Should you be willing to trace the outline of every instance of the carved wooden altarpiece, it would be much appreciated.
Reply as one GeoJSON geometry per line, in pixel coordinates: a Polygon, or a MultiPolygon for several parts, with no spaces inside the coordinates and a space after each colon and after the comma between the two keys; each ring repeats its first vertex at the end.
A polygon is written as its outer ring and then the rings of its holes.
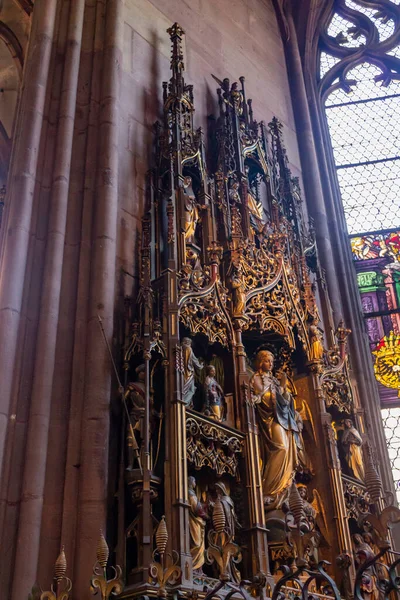
{"type": "MultiPolygon", "coordinates": [[[[334,563],[336,555],[351,552],[351,534],[360,531],[357,519],[371,509],[366,483],[352,469],[347,455],[353,448],[348,440],[338,452],[338,439],[353,440],[345,430],[355,426],[365,435],[352,388],[346,345],[347,331],[342,323],[333,331],[326,331],[331,315],[311,225],[306,216],[298,181],[291,173],[283,139],[283,127],[275,117],[268,125],[254,120],[252,101],[246,98],[244,77],[233,83],[223,78],[217,90],[219,114],[210,119],[207,135],[195,127],[194,88],[184,81],[183,29],[175,23],[168,31],[172,43],[171,80],[163,85],[163,121],[155,125],[154,163],[148,179],[148,191],[140,245],[140,286],[128,319],[130,332],[125,351],[126,388],[125,397],[129,416],[123,426],[124,447],[120,473],[117,561],[125,568],[126,597],[176,594],[203,597],[217,585],[221,596],[244,580],[255,597],[268,595],[279,567],[297,560],[314,561],[324,559],[334,563]],[[254,360],[261,350],[272,352],[274,375],[286,374],[288,387],[277,393],[294,402],[299,456],[279,501],[265,494],[264,467],[271,459],[257,423],[258,406],[252,382],[256,368],[254,360]]],[[[280,426],[272,409],[270,422],[280,426]]],[[[354,574],[352,559],[346,567],[354,574]]],[[[338,581],[342,577],[334,565],[338,581]]]]}

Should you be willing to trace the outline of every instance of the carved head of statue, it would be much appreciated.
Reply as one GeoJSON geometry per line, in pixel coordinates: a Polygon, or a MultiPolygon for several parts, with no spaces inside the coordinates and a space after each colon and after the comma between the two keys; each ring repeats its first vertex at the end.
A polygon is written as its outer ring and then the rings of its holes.
{"type": "Polygon", "coordinates": [[[190,347],[192,346],[192,342],[191,338],[185,337],[182,340],[182,346],[186,347],[190,347]]]}
{"type": "Polygon", "coordinates": [[[135,370],[135,372],[137,376],[138,381],[144,381],[145,377],[145,366],[144,364],[140,364],[135,370]]]}
{"type": "Polygon", "coordinates": [[[189,176],[185,176],[183,180],[183,184],[185,189],[191,186],[192,184],[192,178],[189,176]]]}
{"type": "Polygon", "coordinates": [[[307,500],[308,495],[308,491],[306,486],[302,484],[298,484],[300,485],[297,485],[299,494],[300,496],[303,500],[307,500]]]}
{"type": "Polygon", "coordinates": [[[365,543],[371,546],[372,546],[374,542],[373,537],[369,532],[367,532],[363,534],[363,539],[365,543]]]}
{"type": "Polygon", "coordinates": [[[345,419],[343,422],[344,428],[346,429],[350,429],[354,427],[353,423],[351,419],[345,419]]]}
{"type": "Polygon", "coordinates": [[[271,351],[266,350],[262,350],[257,353],[255,361],[255,366],[257,371],[267,372],[271,372],[273,368],[274,362],[274,356],[271,351]]]}
{"type": "Polygon", "coordinates": [[[227,496],[229,495],[227,490],[225,484],[221,482],[217,482],[215,485],[215,490],[216,488],[217,495],[222,496],[227,496]]]}
{"type": "Polygon", "coordinates": [[[196,481],[194,477],[193,476],[189,476],[188,479],[188,486],[189,490],[195,490],[196,485],[196,481]]]}
{"type": "Polygon", "coordinates": [[[208,365],[206,368],[206,376],[213,377],[215,377],[216,373],[216,370],[214,366],[212,365],[208,365]]]}

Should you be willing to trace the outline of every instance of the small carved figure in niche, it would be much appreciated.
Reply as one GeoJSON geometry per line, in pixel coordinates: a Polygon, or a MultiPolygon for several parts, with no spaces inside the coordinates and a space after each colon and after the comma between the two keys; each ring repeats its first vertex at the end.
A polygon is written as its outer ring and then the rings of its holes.
{"type": "Polygon", "coordinates": [[[238,89],[238,84],[237,82],[233,82],[231,86],[230,94],[231,96],[233,106],[238,116],[241,116],[243,112],[243,96],[242,92],[238,89]]]}
{"type": "MultiPolygon", "coordinates": [[[[379,553],[380,549],[375,542],[373,537],[371,533],[367,532],[366,532],[362,534],[362,535],[364,543],[368,544],[372,551],[375,555],[379,553]]],[[[384,562],[383,558],[379,559],[383,562],[384,562]]]]}
{"type": "Polygon", "coordinates": [[[215,367],[215,377],[218,383],[221,387],[223,390],[224,386],[224,382],[225,380],[224,373],[224,366],[222,358],[215,354],[212,354],[211,361],[210,359],[209,365],[215,367]]]}
{"type": "Polygon", "coordinates": [[[262,439],[262,478],[265,503],[277,507],[281,505],[292,482],[296,468],[299,463],[299,454],[303,449],[298,413],[295,411],[293,398],[287,388],[287,377],[283,374],[280,383],[272,374],[274,357],[271,352],[263,350],[258,352],[255,363],[256,371],[250,381],[252,393],[252,400],[256,407],[257,418],[260,435],[262,439]]]}
{"type": "Polygon", "coordinates": [[[301,414],[295,409],[295,416],[300,438],[301,445],[298,449],[298,459],[300,470],[307,473],[312,474],[314,473],[312,462],[307,452],[306,451],[303,436],[304,423],[301,414]]]}
{"type": "Polygon", "coordinates": [[[233,204],[241,204],[241,200],[239,192],[239,184],[238,182],[234,180],[231,184],[229,190],[229,195],[230,203],[233,204]]]}
{"type": "Polygon", "coordinates": [[[231,276],[231,283],[233,294],[233,316],[238,317],[243,316],[245,310],[246,304],[246,292],[245,283],[242,265],[240,264],[237,266],[233,267],[233,272],[231,276]]]}
{"type": "MultiPolygon", "coordinates": [[[[360,589],[364,600],[378,600],[380,597],[379,590],[377,584],[377,572],[375,566],[373,565],[364,571],[361,582],[360,589]]],[[[355,555],[356,565],[359,567],[368,560],[370,560],[374,557],[374,553],[371,547],[364,540],[360,534],[354,534],[353,539],[355,546],[355,555]]]]}
{"type": "Polygon", "coordinates": [[[202,504],[199,500],[196,493],[196,481],[193,476],[189,476],[188,479],[189,513],[190,547],[193,569],[202,572],[202,567],[205,561],[205,536],[206,520],[209,518],[202,504]]]}
{"type": "MultiPolygon", "coordinates": [[[[236,529],[240,527],[235,510],[234,503],[229,494],[224,483],[218,481],[215,485],[215,489],[217,497],[221,504],[225,515],[225,526],[221,541],[221,546],[227,546],[230,542],[234,542],[236,529]]],[[[231,558],[227,567],[227,571],[230,579],[238,583],[241,581],[241,575],[239,571],[235,566],[233,558],[231,558]]],[[[212,511],[214,510],[215,502],[210,500],[209,505],[212,511]]]]}
{"type": "Polygon", "coordinates": [[[326,516],[323,504],[319,493],[315,488],[313,491],[313,496],[311,504],[308,500],[308,488],[303,484],[297,484],[299,494],[303,501],[303,507],[310,530],[310,531],[315,530],[316,525],[317,525],[322,536],[329,545],[329,538],[328,525],[326,520],[326,516]]]}
{"type": "Polygon", "coordinates": [[[310,354],[310,361],[318,361],[322,359],[324,354],[324,350],[322,342],[323,336],[322,332],[317,325],[318,321],[314,318],[311,323],[309,327],[310,343],[311,347],[310,354]]]}
{"type": "Polygon", "coordinates": [[[138,450],[139,447],[135,435],[136,431],[142,439],[141,424],[144,415],[145,399],[145,365],[141,364],[135,370],[138,380],[128,384],[125,394],[125,400],[127,403],[130,414],[130,423],[127,423],[127,432],[126,436],[127,444],[127,455],[128,463],[127,470],[133,470],[135,461],[139,457],[138,450]]]}
{"type": "Polygon", "coordinates": [[[194,354],[192,347],[192,341],[189,337],[182,338],[182,344],[184,368],[183,376],[184,380],[183,393],[183,401],[187,407],[191,408],[193,405],[193,398],[196,389],[195,382],[195,370],[200,371],[203,369],[204,365],[194,354]]]}
{"type": "MultiPolygon", "coordinates": [[[[251,224],[256,230],[260,232],[263,228],[264,224],[264,219],[263,208],[261,202],[254,196],[250,190],[248,190],[247,197],[247,204],[250,214],[250,220],[251,224]]],[[[249,178],[249,169],[246,165],[246,169],[245,167],[247,177],[249,178]]]]}
{"type": "Polygon", "coordinates": [[[256,200],[249,190],[247,197],[247,202],[250,213],[250,221],[253,227],[258,231],[262,231],[264,223],[263,210],[261,203],[256,200]]]}
{"type": "Polygon", "coordinates": [[[307,487],[303,484],[297,484],[297,489],[298,487],[299,494],[303,501],[303,507],[309,526],[311,532],[315,527],[317,512],[316,510],[310,502],[308,502],[308,492],[307,487]]]}
{"type": "Polygon", "coordinates": [[[185,197],[185,218],[184,233],[186,241],[190,242],[194,241],[195,232],[197,224],[199,220],[199,212],[195,195],[192,186],[192,178],[189,176],[185,176],[183,181],[183,185],[185,197]]]}
{"type": "Polygon", "coordinates": [[[233,542],[235,535],[236,527],[240,527],[235,511],[234,503],[229,494],[224,483],[222,482],[217,482],[215,485],[215,489],[218,497],[223,507],[225,515],[226,521],[225,528],[226,532],[233,542]]]}
{"type": "Polygon", "coordinates": [[[213,418],[219,421],[223,421],[225,414],[225,406],[223,390],[215,378],[216,374],[216,368],[212,365],[208,365],[206,368],[206,377],[204,382],[205,400],[204,414],[213,418]]]}
{"type": "Polygon", "coordinates": [[[352,474],[359,480],[364,481],[365,477],[364,465],[361,446],[362,448],[363,441],[360,434],[354,426],[351,419],[345,419],[343,423],[344,427],[344,431],[341,440],[341,444],[345,453],[345,460],[352,474]]]}

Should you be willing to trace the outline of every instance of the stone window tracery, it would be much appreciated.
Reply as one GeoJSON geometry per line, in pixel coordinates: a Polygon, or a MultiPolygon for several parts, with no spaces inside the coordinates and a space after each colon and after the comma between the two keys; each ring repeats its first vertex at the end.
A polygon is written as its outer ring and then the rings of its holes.
{"type": "Polygon", "coordinates": [[[331,147],[348,230],[370,345],[383,408],[382,415],[396,489],[400,500],[400,239],[400,0],[336,0],[320,37],[318,90],[324,107],[330,136],[331,147]]]}

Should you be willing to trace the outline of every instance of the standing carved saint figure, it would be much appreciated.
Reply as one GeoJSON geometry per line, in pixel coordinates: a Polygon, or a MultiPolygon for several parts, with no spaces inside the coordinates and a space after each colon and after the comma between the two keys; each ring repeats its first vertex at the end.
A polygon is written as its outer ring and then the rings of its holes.
{"type": "Polygon", "coordinates": [[[193,405],[193,397],[196,391],[195,380],[195,370],[200,371],[203,369],[204,365],[195,355],[192,349],[192,340],[186,337],[182,339],[182,347],[184,368],[183,377],[184,381],[183,390],[183,401],[187,407],[191,408],[193,405]]]}
{"type": "Polygon", "coordinates": [[[345,453],[345,459],[348,466],[353,475],[359,480],[364,481],[365,477],[365,473],[361,447],[363,443],[362,437],[355,427],[351,419],[345,419],[343,424],[344,426],[344,431],[341,440],[341,444],[345,453]]]}
{"type": "Polygon", "coordinates": [[[199,212],[195,195],[192,186],[192,179],[189,175],[184,177],[183,185],[185,197],[184,198],[184,233],[186,241],[192,242],[194,239],[196,227],[199,220],[199,212]]]}
{"type": "Polygon", "coordinates": [[[216,372],[215,377],[217,381],[221,387],[222,389],[224,386],[225,377],[224,370],[224,364],[222,358],[215,354],[212,354],[211,360],[209,362],[210,365],[215,367],[216,372]]]}
{"type": "Polygon", "coordinates": [[[231,283],[233,294],[233,317],[239,317],[243,315],[245,310],[246,304],[246,290],[244,278],[242,265],[240,264],[236,267],[234,267],[233,272],[231,278],[231,283]]]}
{"type": "Polygon", "coordinates": [[[299,419],[294,407],[293,397],[288,390],[286,375],[283,375],[280,383],[272,374],[274,355],[268,351],[258,351],[255,362],[256,371],[250,381],[252,393],[252,400],[256,407],[258,425],[262,443],[262,478],[265,503],[272,504],[276,507],[281,505],[292,482],[303,448],[299,419]]]}
{"type": "Polygon", "coordinates": [[[324,350],[322,342],[323,335],[321,330],[318,328],[316,319],[314,319],[309,327],[310,343],[311,347],[310,352],[310,361],[318,361],[322,359],[324,354],[324,350]]]}
{"type": "MultiPolygon", "coordinates": [[[[376,566],[372,564],[370,567],[365,570],[362,576],[360,586],[362,597],[366,600],[379,600],[380,595],[377,583],[378,581],[378,574],[376,566]]],[[[353,538],[355,546],[355,559],[357,567],[361,567],[366,561],[372,560],[374,556],[374,552],[370,545],[364,541],[363,537],[359,534],[355,534],[353,538]]]]}
{"type": "Polygon", "coordinates": [[[129,383],[125,393],[125,397],[130,415],[130,423],[127,423],[127,455],[128,463],[127,470],[133,470],[135,459],[140,455],[138,454],[139,448],[135,435],[136,431],[142,439],[141,424],[144,416],[145,398],[145,365],[143,364],[137,367],[135,371],[137,377],[137,381],[129,383]]]}
{"type": "Polygon", "coordinates": [[[224,418],[224,394],[223,390],[216,379],[216,368],[212,365],[208,365],[206,368],[206,377],[204,382],[205,404],[204,413],[213,418],[221,422],[224,418]]]}
{"type": "Polygon", "coordinates": [[[190,548],[192,559],[192,565],[194,570],[201,570],[202,567],[205,561],[205,536],[206,520],[208,516],[197,496],[196,491],[196,479],[192,476],[188,476],[188,483],[189,511],[190,548]]]}

